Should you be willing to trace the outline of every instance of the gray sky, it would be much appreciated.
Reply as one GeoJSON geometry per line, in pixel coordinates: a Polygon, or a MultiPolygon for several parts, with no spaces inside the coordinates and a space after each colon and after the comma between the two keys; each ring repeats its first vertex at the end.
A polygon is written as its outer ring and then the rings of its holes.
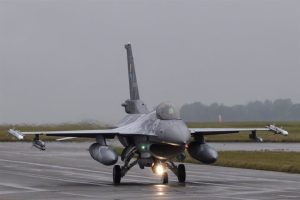
{"type": "Polygon", "coordinates": [[[108,123],[115,122],[125,114],[120,104],[129,97],[126,56],[124,46],[126,42],[132,42],[137,75],[141,97],[151,109],[162,101],[171,101],[178,105],[198,101],[205,103],[243,104],[249,101],[282,98],[290,98],[295,102],[300,102],[300,0],[243,0],[163,1],[159,0],[109,1],[64,1],[46,0],[32,1],[0,0],[0,123],[51,123],[77,121],[92,119],[108,123]]]}

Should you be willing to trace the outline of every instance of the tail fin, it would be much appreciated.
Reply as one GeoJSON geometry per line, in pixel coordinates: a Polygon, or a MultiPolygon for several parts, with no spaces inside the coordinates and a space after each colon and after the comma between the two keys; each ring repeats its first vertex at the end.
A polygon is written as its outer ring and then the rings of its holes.
{"type": "Polygon", "coordinates": [[[137,80],[135,71],[134,62],[132,51],[131,44],[127,44],[126,43],[125,48],[127,52],[128,71],[129,80],[130,96],[130,100],[139,100],[139,94],[137,80]]]}
{"type": "Polygon", "coordinates": [[[125,109],[126,113],[131,114],[138,114],[147,113],[149,112],[146,106],[143,101],[140,100],[139,94],[137,81],[134,64],[132,51],[131,46],[131,44],[127,44],[126,43],[125,48],[127,52],[128,72],[129,80],[130,95],[130,99],[125,101],[122,105],[125,109]]]}

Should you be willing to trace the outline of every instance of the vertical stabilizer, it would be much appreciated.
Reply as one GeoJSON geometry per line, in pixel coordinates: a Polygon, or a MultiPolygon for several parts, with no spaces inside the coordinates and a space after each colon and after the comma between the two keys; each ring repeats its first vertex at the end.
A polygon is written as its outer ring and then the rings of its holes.
{"type": "Polygon", "coordinates": [[[125,48],[127,52],[128,71],[129,81],[130,96],[130,100],[139,100],[139,94],[137,80],[135,70],[134,61],[132,51],[131,44],[127,44],[126,43],[125,48]]]}
{"type": "Polygon", "coordinates": [[[143,101],[140,100],[138,88],[137,80],[136,76],[134,63],[132,51],[131,46],[131,44],[126,44],[125,47],[127,53],[128,71],[129,81],[130,99],[127,100],[121,105],[126,108],[125,109],[126,113],[131,114],[140,114],[147,113],[149,112],[146,106],[143,101]]]}

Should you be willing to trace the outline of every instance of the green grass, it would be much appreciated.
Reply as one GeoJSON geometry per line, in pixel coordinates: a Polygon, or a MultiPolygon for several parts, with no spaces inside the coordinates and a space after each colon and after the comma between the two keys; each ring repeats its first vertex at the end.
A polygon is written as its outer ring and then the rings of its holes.
{"type": "MultiPolygon", "coordinates": [[[[257,132],[258,136],[263,138],[265,142],[300,142],[300,122],[276,122],[275,124],[280,127],[282,126],[283,128],[289,132],[289,135],[287,136],[276,135],[270,132],[257,132]]],[[[208,122],[206,123],[188,123],[189,128],[194,128],[198,127],[203,128],[233,128],[231,127],[240,128],[263,127],[271,123],[267,122],[228,122],[218,123],[208,122]]],[[[232,134],[218,135],[206,136],[206,141],[209,142],[250,142],[249,136],[249,132],[242,132],[240,133],[232,134]]]]}
{"type": "MultiPolygon", "coordinates": [[[[295,152],[263,151],[220,151],[218,161],[212,165],[220,166],[251,169],[283,172],[296,173],[300,173],[300,152],[295,152]]],[[[187,157],[184,162],[191,163],[200,163],[200,162],[192,158],[186,153],[187,157]]]]}
{"type": "Polygon", "coordinates": [[[229,151],[220,151],[219,154],[219,160],[214,165],[221,166],[252,169],[264,170],[273,171],[283,172],[296,173],[300,173],[300,152],[263,152],[229,151]]]}

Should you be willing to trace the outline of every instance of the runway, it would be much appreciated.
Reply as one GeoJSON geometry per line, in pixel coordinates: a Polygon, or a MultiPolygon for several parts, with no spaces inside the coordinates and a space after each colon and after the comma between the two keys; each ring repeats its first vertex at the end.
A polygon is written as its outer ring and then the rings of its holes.
{"type": "Polygon", "coordinates": [[[0,200],[23,199],[65,199],[112,199],[116,200],[121,199],[196,199],[207,200],[230,199],[243,200],[266,199],[300,199],[300,175],[274,172],[259,171],[202,165],[186,164],[187,174],[187,180],[186,184],[181,184],[177,183],[177,179],[170,171],[168,185],[160,185],[160,178],[153,174],[149,168],[141,170],[136,166],[122,179],[122,184],[118,186],[112,185],[112,167],[103,166],[92,159],[87,150],[89,143],[49,143],[45,152],[40,151],[32,148],[30,143],[0,143],[0,200]]]}

